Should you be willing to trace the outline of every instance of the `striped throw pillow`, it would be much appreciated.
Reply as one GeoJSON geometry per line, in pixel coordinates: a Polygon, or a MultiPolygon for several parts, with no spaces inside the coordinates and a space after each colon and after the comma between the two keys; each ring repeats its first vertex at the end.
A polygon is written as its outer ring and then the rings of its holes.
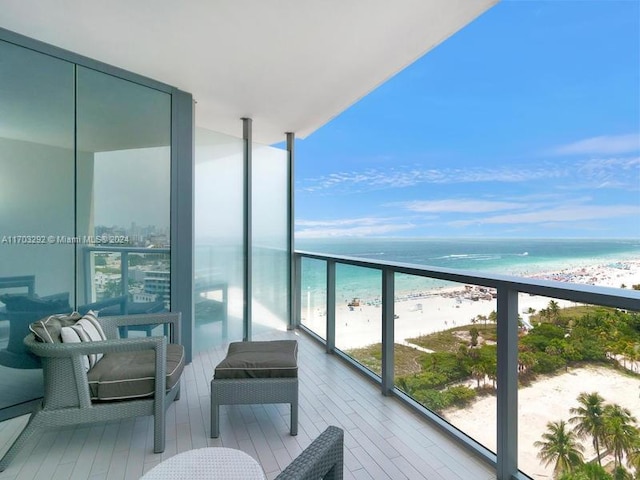
{"type": "MultiPolygon", "coordinates": [[[[90,311],[86,314],[72,326],[62,327],[61,332],[61,338],[64,343],[74,343],[107,340],[102,328],[97,319],[97,313],[90,311]]],[[[102,353],[90,354],[83,358],[83,365],[86,371],[93,367],[102,357],[102,353]]]]}

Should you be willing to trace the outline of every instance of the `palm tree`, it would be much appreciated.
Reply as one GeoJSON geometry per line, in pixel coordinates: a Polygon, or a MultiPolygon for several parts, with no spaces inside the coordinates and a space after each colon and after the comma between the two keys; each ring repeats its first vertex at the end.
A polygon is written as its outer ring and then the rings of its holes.
{"type": "Polygon", "coordinates": [[[472,377],[476,379],[477,383],[477,387],[479,390],[480,386],[480,381],[485,379],[486,371],[483,364],[479,363],[475,363],[475,364],[471,366],[471,373],[472,377]]]}
{"type": "Polygon", "coordinates": [[[535,441],[534,446],[540,449],[537,456],[547,466],[555,461],[554,472],[554,477],[558,478],[564,473],[571,472],[577,466],[583,463],[583,456],[582,452],[584,448],[579,442],[576,433],[568,429],[565,420],[547,423],[547,431],[542,436],[543,441],[535,441]]]}
{"type": "Polygon", "coordinates": [[[616,467],[622,465],[622,456],[626,453],[632,453],[637,442],[638,430],[635,425],[636,419],[627,408],[622,407],[616,403],[611,405],[606,405],[603,412],[604,418],[604,444],[614,453],[614,462],[616,467]]]}
{"type": "Polygon", "coordinates": [[[598,464],[601,465],[600,443],[603,438],[604,430],[603,416],[604,406],[604,398],[596,392],[588,393],[583,391],[577,398],[579,406],[574,408],[570,408],[570,413],[574,416],[569,419],[569,423],[574,424],[574,431],[582,438],[591,436],[593,445],[597,454],[598,464]]]}
{"type": "Polygon", "coordinates": [[[549,310],[545,308],[543,310],[542,308],[539,312],[540,319],[549,321],[549,310]]]}
{"type": "Polygon", "coordinates": [[[550,319],[552,320],[554,324],[556,324],[559,317],[559,312],[560,310],[559,305],[556,301],[552,300],[551,300],[548,305],[548,310],[550,319]]]}
{"type": "Polygon", "coordinates": [[[524,373],[528,372],[531,368],[537,364],[537,360],[535,356],[532,352],[526,351],[521,351],[518,355],[518,368],[519,372],[524,373]]]}
{"type": "Polygon", "coordinates": [[[635,470],[636,476],[638,478],[640,478],[640,435],[638,435],[635,440],[634,444],[631,449],[631,450],[627,455],[627,465],[635,470]]]}
{"type": "Polygon", "coordinates": [[[565,473],[560,476],[558,480],[613,480],[612,476],[606,472],[604,468],[597,464],[591,463],[586,463],[575,468],[573,472],[569,473],[565,473]]]}
{"type": "Polygon", "coordinates": [[[613,474],[613,480],[634,480],[634,477],[632,477],[631,473],[627,471],[624,467],[620,466],[619,466],[614,469],[613,474]]]}

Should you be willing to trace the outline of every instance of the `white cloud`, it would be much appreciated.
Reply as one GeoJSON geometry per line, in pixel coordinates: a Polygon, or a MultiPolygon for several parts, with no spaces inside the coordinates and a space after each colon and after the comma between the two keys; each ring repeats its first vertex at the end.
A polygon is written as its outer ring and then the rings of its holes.
{"type": "Polygon", "coordinates": [[[370,217],[364,217],[360,218],[342,219],[320,220],[296,220],[296,226],[311,227],[332,227],[355,226],[363,226],[378,225],[382,223],[396,221],[392,218],[370,217]]]}
{"type": "Polygon", "coordinates": [[[499,215],[460,221],[450,222],[449,225],[460,227],[471,225],[486,224],[520,224],[553,223],[561,222],[565,223],[600,220],[611,218],[630,216],[636,219],[640,218],[640,205],[620,205],[604,206],[598,205],[576,204],[577,205],[562,206],[521,213],[499,215]]]}
{"type": "Polygon", "coordinates": [[[337,237],[363,237],[368,236],[383,235],[415,228],[415,225],[409,222],[404,222],[391,218],[364,217],[360,218],[323,220],[296,220],[296,238],[337,237]]]}
{"type": "Polygon", "coordinates": [[[339,191],[343,194],[397,188],[403,188],[423,184],[498,183],[515,183],[536,182],[550,180],[577,180],[586,188],[629,188],[634,186],[633,181],[638,179],[640,167],[640,157],[633,155],[640,151],[640,132],[618,135],[606,135],[589,138],[551,148],[541,153],[538,158],[518,165],[506,161],[501,165],[495,166],[428,168],[418,165],[383,168],[370,168],[359,171],[341,171],[313,178],[302,179],[297,186],[299,192],[316,193],[326,191],[339,191]],[[548,159],[549,155],[554,156],[581,155],[582,159],[560,161],[548,159]],[[629,154],[633,156],[623,157],[629,154]]]}
{"type": "Polygon", "coordinates": [[[445,199],[447,200],[401,202],[389,204],[387,206],[399,206],[415,212],[444,213],[477,213],[516,209],[524,207],[522,203],[493,201],[469,199],[445,199]]]}
{"type": "Polygon", "coordinates": [[[578,171],[579,176],[588,180],[597,188],[637,188],[640,183],[640,157],[629,157],[627,158],[598,158],[588,160],[579,165],[578,171]]]}
{"type": "Polygon", "coordinates": [[[526,182],[565,177],[571,175],[572,169],[555,165],[540,165],[536,167],[508,166],[492,168],[447,168],[443,169],[399,168],[393,168],[386,170],[370,169],[360,172],[344,172],[332,173],[321,177],[304,179],[299,184],[299,191],[311,193],[334,189],[338,189],[343,193],[350,193],[391,188],[402,188],[422,184],[448,184],[490,182],[502,182],[507,183],[526,182]]]}
{"type": "Polygon", "coordinates": [[[631,153],[640,151],[640,133],[630,133],[630,134],[598,136],[581,140],[568,144],[555,147],[551,149],[551,153],[557,155],[575,155],[579,154],[596,155],[605,155],[631,153]]]}

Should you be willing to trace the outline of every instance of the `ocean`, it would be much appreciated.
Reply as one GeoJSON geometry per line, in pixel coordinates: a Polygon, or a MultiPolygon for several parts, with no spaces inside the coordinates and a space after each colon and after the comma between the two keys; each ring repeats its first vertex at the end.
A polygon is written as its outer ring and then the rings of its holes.
{"type": "MultiPolygon", "coordinates": [[[[467,239],[397,238],[343,238],[339,239],[296,239],[296,249],[311,252],[335,254],[384,261],[393,261],[482,272],[498,272],[512,275],[529,276],[538,273],[596,264],[609,264],[640,259],[640,239],[467,239]]],[[[352,297],[373,298],[380,295],[380,273],[374,270],[342,265],[337,266],[337,287],[338,297],[348,298],[352,297]]],[[[324,262],[308,260],[303,261],[302,291],[309,295],[313,304],[322,303],[324,299],[325,271],[324,262]]],[[[447,285],[443,282],[404,275],[396,275],[396,292],[403,294],[447,285]]]]}

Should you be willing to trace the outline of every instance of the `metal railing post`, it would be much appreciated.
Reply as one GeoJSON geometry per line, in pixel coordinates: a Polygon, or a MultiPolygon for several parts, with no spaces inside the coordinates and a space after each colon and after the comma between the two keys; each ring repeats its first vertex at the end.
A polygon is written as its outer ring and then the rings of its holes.
{"type": "Polygon", "coordinates": [[[517,414],[518,398],[518,374],[517,370],[518,360],[518,292],[502,285],[497,291],[497,434],[497,480],[509,480],[516,477],[518,470],[518,418],[517,414]]]}
{"type": "MultiPolygon", "coordinates": [[[[90,263],[91,255],[91,250],[86,246],[83,251],[84,285],[84,303],[90,303],[94,301],[93,294],[93,280],[94,276],[92,267],[90,263]]],[[[78,301],[76,298],[76,304],[78,301]]]]}
{"type": "Polygon", "coordinates": [[[286,132],[287,155],[287,183],[288,187],[287,198],[287,242],[288,268],[287,272],[288,278],[289,297],[288,308],[288,324],[287,328],[290,330],[297,327],[296,316],[295,311],[296,305],[294,293],[296,279],[295,256],[295,230],[294,226],[295,218],[295,186],[294,175],[295,161],[295,134],[291,132],[286,132]]]}
{"type": "Polygon", "coordinates": [[[327,275],[326,292],[326,349],[327,353],[332,353],[335,349],[335,341],[336,327],[335,323],[336,317],[336,261],[327,261],[327,267],[326,271],[327,275]]]}
{"type": "Polygon", "coordinates": [[[128,264],[129,256],[127,251],[123,251],[121,254],[121,287],[122,295],[126,297],[126,299],[124,303],[123,314],[128,314],[128,268],[128,264]]]}
{"type": "Polygon", "coordinates": [[[243,151],[244,173],[244,235],[243,239],[244,257],[244,288],[243,311],[243,340],[247,341],[251,340],[252,332],[252,303],[253,299],[252,288],[252,260],[253,256],[252,233],[252,142],[252,118],[242,118],[243,130],[243,151]]]}
{"type": "Polygon", "coordinates": [[[382,362],[382,369],[381,373],[382,379],[381,385],[383,395],[390,395],[394,387],[394,330],[395,298],[394,271],[391,269],[382,269],[382,350],[381,354],[382,362]]]}
{"type": "Polygon", "coordinates": [[[302,257],[295,254],[293,256],[293,273],[294,275],[291,293],[293,297],[292,305],[292,316],[295,329],[301,325],[301,311],[302,299],[301,297],[302,293],[301,289],[302,277],[302,257]]]}

